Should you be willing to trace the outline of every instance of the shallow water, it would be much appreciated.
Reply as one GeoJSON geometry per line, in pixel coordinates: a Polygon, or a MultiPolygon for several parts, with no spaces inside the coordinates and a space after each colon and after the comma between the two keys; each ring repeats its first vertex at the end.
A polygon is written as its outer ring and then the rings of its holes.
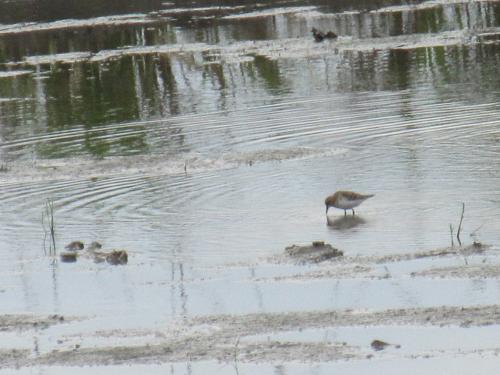
{"type": "Polygon", "coordinates": [[[495,1],[451,2],[361,2],[355,7],[349,2],[286,2],[249,5],[243,1],[222,6],[201,2],[188,9],[181,4],[137,1],[124,10],[105,3],[81,9],[75,4],[57,12],[21,10],[16,2],[0,2],[0,246],[0,313],[28,312],[99,316],[108,324],[120,313],[119,325],[126,327],[154,325],[184,315],[360,308],[377,309],[412,306],[494,304],[498,296],[498,281],[414,279],[376,280],[255,281],[265,273],[270,278],[302,269],[291,265],[269,266],[268,260],[292,244],[324,239],[351,256],[401,254],[450,245],[449,225],[457,229],[463,201],[466,205],[462,241],[479,240],[499,248],[500,213],[499,124],[500,3],[495,1]],[[57,249],[74,240],[101,241],[106,249],[125,248],[129,253],[129,265],[119,268],[82,259],[75,264],[56,263],[44,254],[44,233],[41,217],[47,198],[54,201],[57,249]],[[377,194],[355,210],[358,215],[345,217],[341,211],[330,211],[328,222],[324,213],[324,198],[339,188],[377,194]],[[314,26],[340,34],[338,40],[315,43],[308,31],[314,26]]]}

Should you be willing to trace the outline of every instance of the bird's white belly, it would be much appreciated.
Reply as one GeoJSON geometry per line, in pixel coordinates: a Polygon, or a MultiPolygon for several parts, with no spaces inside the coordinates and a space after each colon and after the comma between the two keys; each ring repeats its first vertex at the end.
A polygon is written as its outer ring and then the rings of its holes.
{"type": "Polygon", "coordinates": [[[337,201],[337,202],[335,206],[336,208],[345,209],[351,209],[357,206],[365,200],[363,199],[350,200],[342,197],[337,201]]]}

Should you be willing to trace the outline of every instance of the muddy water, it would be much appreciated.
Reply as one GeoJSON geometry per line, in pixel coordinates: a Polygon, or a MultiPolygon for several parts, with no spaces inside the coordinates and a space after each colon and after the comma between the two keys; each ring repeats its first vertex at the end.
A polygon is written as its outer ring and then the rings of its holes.
{"type": "Polygon", "coordinates": [[[63,8],[40,7],[30,12],[15,2],[0,2],[0,286],[0,313],[68,314],[93,318],[79,328],[83,333],[108,328],[154,328],[179,317],[203,314],[234,314],[335,309],[375,309],[496,304],[498,295],[497,274],[486,280],[410,278],[412,271],[424,275],[434,267],[463,267],[463,258],[380,265],[371,261],[368,274],[349,273],[340,279],[319,266],[322,277],[299,277],[305,267],[271,260],[291,244],[324,239],[352,258],[412,253],[450,245],[449,224],[458,227],[462,201],[466,207],[462,238],[467,245],[475,239],[493,245],[485,256],[468,260],[476,268],[487,262],[496,264],[500,223],[500,176],[498,158],[500,135],[499,75],[500,3],[495,1],[457,2],[335,2],[335,6],[319,2],[265,2],[254,5],[243,1],[224,4],[201,2],[187,9],[184,4],[135,1],[126,9],[103,2],[83,8],[76,4],[63,8]],[[85,257],[74,264],[58,264],[44,254],[44,233],[41,216],[46,199],[54,200],[57,250],[72,240],[101,241],[106,249],[126,248],[130,255],[126,268],[94,263],[85,257]],[[340,188],[377,194],[348,218],[334,210],[326,220],[323,203],[325,196],[340,188]],[[339,39],[316,44],[309,33],[312,26],[337,32],[339,39]]]}

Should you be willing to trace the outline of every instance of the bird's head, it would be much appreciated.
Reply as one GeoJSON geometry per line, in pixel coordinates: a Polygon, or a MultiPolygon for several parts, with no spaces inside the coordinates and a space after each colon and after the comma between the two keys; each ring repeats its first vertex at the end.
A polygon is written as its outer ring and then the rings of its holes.
{"type": "Polygon", "coordinates": [[[328,212],[329,207],[334,206],[335,202],[335,195],[330,195],[325,199],[326,215],[328,212]]]}
{"type": "Polygon", "coordinates": [[[328,215],[328,212],[330,205],[328,198],[325,200],[326,215],[327,213],[328,215]]]}

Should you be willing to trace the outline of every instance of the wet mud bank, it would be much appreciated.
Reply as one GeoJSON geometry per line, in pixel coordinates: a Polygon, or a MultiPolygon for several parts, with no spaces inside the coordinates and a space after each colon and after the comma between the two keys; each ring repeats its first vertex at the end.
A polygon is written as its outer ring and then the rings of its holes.
{"type": "MultiPolygon", "coordinates": [[[[407,309],[392,309],[374,312],[366,311],[326,311],[270,314],[264,313],[239,316],[226,315],[199,317],[175,322],[170,329],[156,332],[142,332],[143,337],[154,335],[162,337],[153,344],[132,344],[133,339],[137,337],[137,332],[118,330],[98,333],[95,337],[86,337],[84,341],[90,342],[98,336],[105,337],[109,345],[95,346],[76,345],[71,348],[54,349],[44,354],[34,355],[30,349],[5,349],[0,352],[0,364],[4,367],[18,367],[44,365],[63,365],[68,366],[107,365],[216,360],[224,362],[240,361],[244,362],[277,361],[326,361],[349,360],[372,358],[374,351],[381,352],[385,349],[374,349],[372,344],[377,338],[368,336],[364,346],[353,345],[343,341],[282,340],[273,338],[277,333],[290,331],[297,332],[310,329],[323,329],[343,327],[377,327],[406,330],[408,326],[413,329],[435,327],[456,326],[462,329],[500,324],[500,304],[490,306],[413,308],[407,309]],[[128,334],[131,341],[130,345],[110,345],[114,340],[125,338],[128,334]]],[[[438,356],[442,354],[438,350],[434,354],[401,352],[401,357],[421,356],[438,356]]],[[[396,344],[390,355],[398,355],[396,344]]],[[[489,349],[500,354],[500,346],[489,349]]]]}
{"type": "Polygon", "coordinates": [[[39,328],[43,329],[54,325],[73,321],[74,319],[55,314],[50,316],[44,317],[40,317],[28,314],[22,315],[11,314],[9,315],[4,315],[0,316],[0,332],[13,331],[25,330],[29,330],[35,328],[39,328]]]}
{"type": "MultiPolygon", "coordinates": [[[[400,359],[439,358],[444,355],[450,356],[497,356],[500,352],[500,345],[482,346],[478,348],[464,349],[451,340],[438,350],[424,350],[417,345],[420,336],[428,331],[455,330],[462,334],[470,329],[472,337],[480,339],[484,333],[480,327],[489,326],[494,332],[500,324],[500,304],[457,306],[436,305],[424,307],[365,309],[327,309],[311,311],[260,312],[244,314],[212,314],[181,317],[155,327],[138,329],[110,327],[88,330],[94,317],[67,318],[60,315],[43,316],[21,315],[5,315],[0,318],[0,338],[6,338],[0,350],[0,364],[2,368],[45,366],[99,366],[204,361],[255,363],[292,362],[299,361],[304,363],[367,360],[374,358],[400,359]],[[24,344],[7,344],[9,335],[17,334],[26,339],[24,344]]],[[[367,278],[380,279],[393,278],[395,283],[404,278],[434,279],[456,277],[463,279],[480,277],[499,278],[500,274],[493,263],[497,261],[495,251],[484,245],[459,248],[447,248],[411,254],[380,257],[354,257],[336,256],[318,263],[312,260],[313,269],[303,261],[299,268],[303,272],[286,277],[271,276],[266,278],[255,278],[253,282],[271,284],[286,281],[309,282],[319,278],[330,280],[334,283],[343,278],[353,280],[367,278]],[[405,272],[386,274],[379,274],[377,269],[383,261],[383,268],[391,264],[420,262],[422,258],[453,263],[447,267],[436,267],[431,262],[418,272],[408,265],[404,265],[405,272]],[[464,253],[469,257],[467,262],[463,261],[464,253]]],[[[309,254],[315,249],[321,251],[331,247],[317,243],[303,248],[296,246],[286,250],[281,258],[275,258],[267,264],[286,264],[293,261],[299,248],[309,254]]]]}

